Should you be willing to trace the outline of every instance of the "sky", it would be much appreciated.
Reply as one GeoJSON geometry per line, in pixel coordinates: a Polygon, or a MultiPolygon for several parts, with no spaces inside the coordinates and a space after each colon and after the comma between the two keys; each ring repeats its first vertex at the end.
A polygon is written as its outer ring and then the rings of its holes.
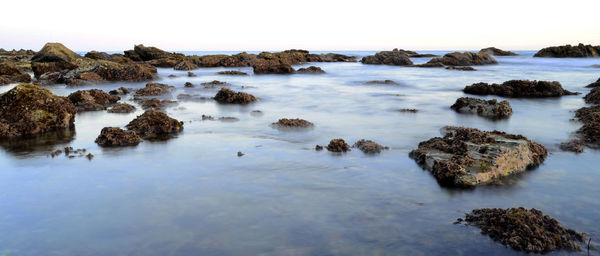
{"type": "Polygon", "coordinates": [[[241,1],[235,0],[190,1],[174,0],[152,1],[105,0],[101,1],[44,0],[9,0],[0,4],[3,10],[0,15],[0,48],[38,50],[47,42],[61,42],[74,51],[100,50],[105,51],[120,51],[133,48],[135,44],[153,45],[169,51],[241,51],[297,49],[318,50],[389,50],[395,48],[415,50],[473,50],[491,46],[511,50],[536,50],[547,46],[582,43],[600,45],[600,20],[598,16],[600,0],[571,0],[567,1],[513,0],[492,1],[456,0],[385,1],[379,0],[343,1],[309,0],[298,1],[252,0],[241,1]]]}

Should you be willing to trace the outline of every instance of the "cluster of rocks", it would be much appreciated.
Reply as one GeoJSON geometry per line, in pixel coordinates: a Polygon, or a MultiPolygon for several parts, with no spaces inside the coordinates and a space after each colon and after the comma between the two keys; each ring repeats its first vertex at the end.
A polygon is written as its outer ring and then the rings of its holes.
{"type": "Polygon", "coordinates": [[[542,163],[547,155],[546,149],[541,145],[531,141],[520,135],[513,135],[498,131],[486,132],[471,128],[446,126],[442,130],[443,137],[436,137],[419,143],[418,148],[410,152],[409,156],[425,169],[431,172],[441,185],[447,186],[470,187],[482,184],[492,183],[506,176],[524,171],[542,163]]]}
{"type": "Polygon", "coordinates": [[[81,149],[74,149],[71,147],[66,147],[65,146],[64,151],[60,149],[55,150],[50,153],[49,156],[53,158],[58,156],[64,153],[64,156],[70,159],[77,157],[84,157],[84,156],[90,160],[95,156],[91,153],[85,154],[87,151],[85,148],[81,149]]]}
{"type": "Polygon", "coordinates": [[[213,81],[201,83],[201,85],[205,88],[213,88],[223,86],[230,85],[226,82],[215,80],[213,80],[213,81]]]}
{"type": "MultiPolygon", "coordinates": [[[[384,150],[390,149],[387,147],[379,144],[373,141],[369,140],[361,139],[355,143],[352,147],[357,148],[366,154],[377,154],[384,150]]],[[[336,139],[332,139],[326,147],[325,147],[328,151],[336,153],[342,153],[347,152],[351,150],[351,146],[342,139],[338,138],[336,139]]],[[[323,150],[324,147],[320,145],[316,145],[315,149],[318,151],[323,150]]]]}
{"type": "Polygon", "coordinates": [[[583,126],[578,129],[574,134],[573,139],[569,141],[560,144],[560,149],[577,153],[583,152],[585,145],[591,148],[600,149],[600,87],[594,87],[584,98],[585,102],[593,105],[588,107],[582,107],[575,112],[575,119],[583,123],[583,126]]]}
{"type": "Polygon", "coordinates": [[[141,107],[145,110],[154,108],[155,109],[160,109],[164,108],[169,105],[176,104],[176,101],[164,99],[162,100],[155,98],[151,98],[149,99],[139,99],[137,100],[141,107]]]}
{"type": "Polygon", "coordinates": [[[557,97],[567,95],[575,95],[580,93],[573,92],[563,89],[561,84],[556,81],[540,81],[518,80],[511,80],[500,84],[477,83],[465,87],[462,91],[468,94],[481,95],[495,95],[505,97],[512,97],[516,98],[521,97],[529,98],[538,97],[557,97]]]}
{"type": "Polygon", "coordinates": [[[496,119],[500,119],[509,117],[512,113],[512,109],[509,102],[505,100],[500,102],[496,99],[488,100],[484,100],[476,98],[468,97],[462,97],[456,100],[456,101],[450,108],[460,113],[467,113],[476,114],[487,118],[496,119]]]}
{"type": "Polygon", "coordinates": [[[600,46],[585,45],[580,43],[576,46],[567,45],[561,46],[555,46],[544,48],[538,51],[533,57],[553,57],[558,58],[573,57],[577,58],[588,57],[600,57],[600,46]]]}
{"type": "Polygon", "coordinates": [[[111,147],[134,146],[140,143],[142,139],[150,140],[167,139],[173,135],[183,130],[183,123],[171,117],[164,113],[153,109],[151,109],[144,112],[142,115],[138,116],[126,125],[127,131],[118,127],[106,127],[102,129],[100,135],[96,138],[95,142],[101,146],[106,147],[111,147]]]}

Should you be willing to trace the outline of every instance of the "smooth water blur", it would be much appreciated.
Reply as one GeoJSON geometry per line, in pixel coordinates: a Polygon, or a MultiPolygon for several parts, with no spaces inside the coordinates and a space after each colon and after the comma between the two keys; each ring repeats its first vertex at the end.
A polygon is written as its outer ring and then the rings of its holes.
{"type": "MultiPolygon", "coordinates": [[[[183,132],[169,141],[140,143],[137,147],[100,148],[93,141],[104,126],[124,126],[143,111],[139,108],[133,114],[112,114],[105,112],[87,112],[76,115],[76,131],[22,144],[7,142],[0,143],[0,255],[384,255],[496,255],[519,254],[480,234],[477,228],[451,224],[473,208],[521,206],[540,209],[568,227],[590,233],[593,241],[600,241],[600,182],[599,151],[589,149],[578,155],[558,151],[558,145],[582,124],[572,121],[573,111],[585,105],[581,95],[547,99],[509,99],[515,113],[506,121],[492,121],[474,115],[458,114],[449,109],[466,85],[481,81],[499,83],[512,79],[557,80],[568,90],[586,93],[584,86],[598,78],[600,69],[587,67],[600,63],[600,59],[532,59],[533,52],[521,52],[521,57],[497,57],[499,65],[476,67],[478,71],[468,72],[431,68],[396,67],[355,63],[310,63],[326,70],[325,75],[253,75],[251,68],[233,68],[251,74],[247,76],[221,76],[213,74],[226,68],[203,68],[193,71],[198,77],[187,77],[186,72],[159,68],[160,81],[178,87],[169,97],[174,99],[181,93],[212,97],[219,88],[205,89],[199,83],[215,80],[227,81],[232,89],[248,92],[260,98],[259,102],[245,106],[217,104],[213,101],[181,101],[165,110],[171,116],[186,123],[183,132]],[[441,188],[431,175],[417,166],[407,155],[419,142],[438,135],[444,125],[457,125],[522,134],[546,146],[551,151],[544,164],[536,169],[505,180],[503,186],[485,186],[470,190],[441,188]],[[349,144],[365,137],[392,148],[374,157],[356,150],[342,155],[314,151],[315,144],[326,145],[332,138],[344,138],[349,144]],[[308,119],[317,126],[307,131],[279,131],[268,126],[283,117],[308,119]],[[84,148],[96,156],[90,161],[85,158],[47,157],[51,150],[67,146],[84,148]],[[238,122],[202,121],[201,114],[240,118],[238,122]],[[401,85],[363,85],[365,81],[391,79],[401,85]],[[400,108],[418,108],[419,113],[401,113],[400,108]],[[197,88],[183,88],[185,81],[193,82],[197,88]],[[260,110],[264,115],[252,115],[252,110],[260,110]],[[237,158],[238,150],[246,155],[237,158]]],[[[133,88],[143,87],[145,83],[116,83],[84,87],[66,87],[62,85],[47,87],[57,94],[66,95],[76,90],[98,87],[107,91],[122,86],[133,88]]],[[[353,55],[367,55],[373,52],[341,52],[353,55]]],[[[426,63],[425,59],[412,59],[416,63],[426,63]]],[[[124,100],[134,104],[129,94],[124,100]]],[[[1,93],[13,86],[2,86],[1,93]]]]}

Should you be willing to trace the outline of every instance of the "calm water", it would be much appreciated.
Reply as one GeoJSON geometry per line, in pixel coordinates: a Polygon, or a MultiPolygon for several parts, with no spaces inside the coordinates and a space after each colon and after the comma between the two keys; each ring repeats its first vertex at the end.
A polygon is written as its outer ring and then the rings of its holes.
{"type": "MultiPolygon", "coordinates": [[[[519,254],[479,234],[478,229],[451,223],[473,208],[521,206],[540,209],[569,227],[592,234],[593,241],[600,242],[600,151],[589,150],[578,155],[558,151],[557,144],[567,139],[581,124],[571,121],[573,111],[585,105],[581,95],[550,99],[509,99],[515,113],[506,121],[492,121],[473,115],[457,114],[449,109],[465,86],[477,82],[501,82],[512,79],[557,80],[568,90],[586,93],[585,85],[599,78],[600,70],[586,67],[600,63],[600,59],[532,59],[533,52],[523,52],[522,57],[497,57],[499,65],[478,67],[476,72],[453,71],[436,68],[415,68],[343,63],[312,63],[326,70],[326,75],[302,75],[218,76],[213,74],[225,68],[204,68],[194,71],[198,76],[190,79],[183,70],[159,69],[160,81],[178,87],[168,98],[175,99],[180,93],[213,97],[218,89],[204,89],[199,83],[217,80],[229,82],[232,89],[248,92],[260,98],[260,102],[246,106],[220,105],[212,101],[181,101],[165,110],[169,115],[185,122],[185,130],[177,137],[165,142],[144,142],[136,147],[104,149],[97,146],[93,141],[104,126],[124,126],[143,110],[130,114],[112,114],[105,112],[77,113],[75,133],[51,137],[36,143],[0,142],[0,255],[449,255],[496,255],[519,254]],[[536,169],[510,179],[502,186],[486,186],[471,190],[441,188],[431,175],[417,166],[407,155],[419,142],[438,135],[444,125],[457,125],[522,134],[548,147],[550,154],[544,164],[536,169]],[[341,155],[312,150],[316,144],[326,145],[332,138],[344,138],[349,144],[365,137],[392,148],[378,155],[368,156],[357,150],[341,155]],[[306,119],[316,124],[315,129],[302,132],[281,132],[268,125],[284,117],[306,119]],[[96,156],[90,162],[85,158],[47,157],[51,150],[67,146],[85,148],[96,156]],[[237,117],[239,122],[201,121],[201,114],[237,117]],[[362,85],[364,81],[392,79],[401,85],[362,85]],[[418,108],[418,113],[400,113],[399,108],[418,108]],[[186,80],[196,84],[194,89],[183,88],[186,80]],[[262,110],[263,116],[250,115],[252,110],[262,110]],[[246,156],[236,157],[238,151],[244,152],[246,156]],[[166,78],[173,73],[178,78],[166,78]]],[[[107,90],[122,87],[141,88],[145,83],[117,83],[95,86],[107,90]]],[[[57,94],[64,95],[80,89],[59,85],[48,87],[57,94]]],[[[365,55],[371,52],[346,52],[346,54],[365,55]]],[[[251,68],[234,68],[252,74],[251,68]]],[[[412,59],[418,64],[429,59],[412,59]]],[[[13,86],[0,87],[3,93],[13,86]]],[[[124,101],[133,103],[129,95],[124,101]]]]}

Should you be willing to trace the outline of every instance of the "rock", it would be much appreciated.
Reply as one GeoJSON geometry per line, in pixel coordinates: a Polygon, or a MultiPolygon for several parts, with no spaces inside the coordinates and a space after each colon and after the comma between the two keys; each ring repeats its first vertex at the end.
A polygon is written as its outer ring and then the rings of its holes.
{"type": "Polygon", "coordinates": [[[130,63],[121,63],[106,61],[100,61],[99,65],[93,71],[105,80],[110,81],[144,81],[151,80],[154,78],[157,71],[155,67],[146,64],[130,63]]]}
{"type": "Polygon", "coordinates": [[[2,85],[12,83],[26,83],[31,82],[31,78],[29,74],[21,73],[21,72],[16,66],[8,64],[0,64],[0,85],[2,85]]]}
{"type": "Polygon", "coordinates": [[[520,135],[507,134],[499,131],[486,132],[471,128],[457,127],[451,127],[447,126],[442,129],[443,138],[437,137],[419,143],[418,149],[411,151],[409,156],[425,169],[431,172],[441,185],[447,186],[470,187],[482,184],[492,183],[506,176],[524,171],[541,164],[547,155],[546,149],[541,145],[531,141],[520,135]]]}
{"type": "Polygon", "coordinates": [[[248,75],[247,73],[239,71],[234,70],[231,70],[227,71],[222,71],[215,73],[218,75],[248,75]]]}
{"type": "Polygon", "coordinates": [[[73,127],[76,110],[74,105],[66,98],[55,95],[50,91],[31,84],[21,84],[0,95],[0,137],[10,137],[39,134],[55,130],[65,129],[73,127]]]}
{"type": "Polygon", "coordinates": [[[364,83],[367,85],[398,85],[398,83],[392,80],[371,80],[373,81],[368,81],[364,83]]]}
{"type": "Polygon", "coordinates": [[[567,45],[561,46],[556,46],[544,48],[537,52],[533,57],[554,57],[558,58],[571,57],[579,57],[577,58],[586,57],[600,57],[600,46],[584,45],[580,43],[576,46],[567,45]]]}
{"type": "Polygon", "coordinates": [[[179,94],[178,96],[177,94],[177,99],[181,101],[206,101],[211,99],[213,98],[211,98],[197,94],[193,95],[187,94],[179,94]]]}
{"type": "Polygon", "coordinates": [[[135,96],[159,96],[165,94],[171,93],[174,89],[175,87],[166,84],[156,83],[147,83],[145,87],[141,89],[139,89],[135,92],[135,96]]]}
{"type": "Polygon", "coordinates": [[[441,62],[430,62],[432,61],[423,64],[413,65],[413,67],[422,67],[429,68],[442,67],[446,66],[441,62]]]}
{"type": "Polygon", "coordinates": [[[458,66],[460,67],[454,66],[449,66],[444,69],[451,70],[468,71],[476,71],[476,69],[472,67],[468,66],[458,66]]]}
{"type": "Polygon", "coordinates": [[[170,104],[174,104],[176,103],[175,101],[167,100],[160,100],[156,98],[152,98],[150,99],[145,99],[140,101],[140,106],[141,104],[142,109],[146,110],[147,109],[155,108],[157,109],[161,109],[165,107],[170,104]]]}
{"type": "Polygon", "coordinates": [[[145,139],[156,139],[168,137],[168,136],[183,130],[183,123],[166,115],[166,114],[156,110],[150,109],[145,112],[141,115],[137,117],[129,123],[126,127],[128,130],[132,130],[136,132],[139,136],[145,139]]]}
{"type": "Polygon", "coordinates": [[[135,131],[129,131],[116,127],[104,127],[101,131],[100,135],[96,138],[95,143],[101,146],[105,147],[128,146],[134,146],[138,144],[142,139],[137,135],[135,131]]]}
{"type": "Polygon", "coordinates": [[[184,71],[198,69],[199,67],[189,60],[184,60],[180,62],[173,68],[176,70],[186,70],[184,71]]]}
{"type": "Polygon", "coordinates": [[[241,156],[246,155],[240,151],[238,151],[237,154],[238,157],[243,157],[241,156]]]}
{"type": "Polygon", "coordinates": [[[476,114],[485,117],[495,119],[500,119],[508,117],[512,114],[512,109],[509,102],[505,100],[500,102],[495,99],[489,100],[484,100],[475,98],[467,97],[462,97],[456,100],[456,101],[450,108],[460,113],[467,113],[476,114]]]}
{"type": "Polygon", "coordinates": [[[173,74],[168,75],[169,78],[176,78],[177,76],[173,74]]]}
{"type": "Polygon", "coordinates": [[[314,66],[310,66],[307,68],[301,68],[297,70],[297,73],[312,74],[321,74],[326,72],[319,67],[314,66]]]}
{"type": "Polygon", "coordinates": [[[594,88],[586,95],[584,97],[585,102],[589,104],[600,104],[600,87],[595,87],[597,88],[594,88]]]}
{"type": "Polygon", "coordinates": [[[108,109],[108,112],[111,113],[130,113],[134,111],[135,111],[135,107],[132,105],[125,103],[116,103],[112,108],[108,109]]]}
{"type": "Polygon", "coordinates": [[[114,95],[125,95],[129,93],[129,90],[128,89],[123,87],[120,87],[117,89],[109,91],[109,94],[114,95]]]}
{"type": "Polygon", "coordinates": [[[28,56],[35,55],[36,53],[35,51],[31,50],[23,50],[25,49],[16,50],[14,49],[9,51],[4,49],[0,48],[0,56],[28,56]]]}
{"type": "Polygon", "coordinates": [[[184,87],[189,88],[193,88],[196,86],[192,84],[193,83],[187,82],[184,84],[184,87]]]}
{"type": "Polygon", "coordinates": [[[221,88],[214,98],[217,102],[221,103],[238,104],[246,104],[254,102],[257,100],[256,97],[250,94],[242,92],[235,92],[232,90],[225,88],[221,88]]]}
{"type": "Polygon", "coordinates": [[[339,138],[337,139],[332,139],[328,145],[327,148],[328,151],[332,152],[336,152],[338,153],[350,151],[350,147],[343,139],[339,138]]]}
{"type": "Polygon", "coordinates": [[[361,63],[366,64],[374,64],[395,65],[404,66],[409,65],[413,65],[413,63],[410,59],[406,52],[402,50],[395,49],[392,51],[385,51],[379,52],[374,55],[362,57],[361,63]]]}
{"type": "Polygon", "coordinates": [[[323,146],[319,145],[316,145],[315,148],[316,151],[322,151],[323,150],[323,146]]]}
{"type": "Polygon", "coordinates": [[[80,55],[72,51],[60,43],[46,43],[41,50],[32,57],[32,62],[70,62],[82,57],[80,55]]]}
{"type": "Polygon", "coordinates": [[[272,123],[272,127],[280,129],[299,128],[309,128],[314,127],[314,124],[306,120],[297,118],[293,119],[283,118],[278,120],[278,122],[272,123]]]}
{"type": "Polygon", "coordinates": [[[114,95],[110,95],[105,92],[101,90],[95,89],[91,89],[89,90],[80,90],[70,94],[68,98],[75,106],[78,111],[92,111],[103,110],[107,108],[107,106],[120,100],[120,97],[114,95]]]}
{"type": "Polygon", "coordinates": [[[418,109],[414,109],[405,108],[397,110],[400,112],[407,113],[417,113],[418,111],[418,109]]]}
{"type": "Polygon", "coordinates": [[[576,111],[575,117],[584,124],[576,133],[577,137],[579,137],[579,140],[586,144],[588,146],[592,148],[600,149],[600,105],[596,105],[591,107],[583,107],[576,111]]]}
{"type": "Polygon", "coordinates": [[[264,113],[262,111],[258,110],[254,110],[250,112],[250,115],[255,117],[259,117],[264,115],[264,113]]]}
{"type": "Polygon", "coordinates": [[[498,56],[516,56],[519,54],[510,51],[506,51],[493,47],[489,47],[487,48],[481,49],[480,52],[485,52],[491,55],[498,56]]]}
{"type": "Polygon", "coordinates": [[[360,149],[363,153],[368,154],[377,154],[384,150],[388,149],[388,147],[385,147],[378,144],[370,140],[361,139],[354,144],[353,147],[356,148],[360,149]]]}
{"type": "Polygon", "coordinates": [[[573,140],[565,142],[559,144],[560,149],[564,151],[574,152],[575,153],[579,153],[583,152],[584,148],[584,143],[580,140],[573,140]]]}
{"type": "Polygon", "coordinates": [[[92,59],[101,60],[110,60],[111,58],[111,56],[107,53],[106,52],[90,51],[85,54],[84,57],[92,59]]]}
{"type": "Polygon", "coordinates": [[[465,222],[469,225],[475,226],[481,228],[482,234],[486,234],[495,241],[515,250],[530,253],[546,253],[560,250],[577,251],[581,251],[581,245],[584,241],[585,235],[574,230],[565,228],[556,220],[538,210],[533,208],[529,210],[521,207],[508,209],[490,208],[476,209],[466,214],[465,222]]]}
{"type": "Polygon", "coordinates": [[[586,88],[591,88],[600,87],[600,77],[597,81],[586,86],[586,88]]]}
{"type": "Polygon", "coordinates": [[[449,53],[440,58],[434,58],[427,63],[428,64],[440,63],[444,65],[453,66],[465,66],[482,65],[497,64],[497,62],[492,56],[485,52],[477,52],[479,53],[467,52],[462,53],[458,52],[452,52],[454,53],[449,53]]]}
{"type": "Polygon", "coordinates": [[[210,82],[205,82],[200,84],[206,88],[214,88],[216,87],[228,85],[228,84],[229,83],[220,81],[216,80],[214,80],[210,82]]]}
{"type": "Polygon", "coordinates": [[[169,58],[171,57],[167,58],[156,59],[148,61],[144,62],[155,67],[172,68],[173,68],[182,62],[182,60],[174,58],[169,58]]]}
{"type": "Polygon", "coordinates": [[[464,88],[463,92],[476,95],[495,95],[505,97],[512,97],[517,98],[522,97],[526,98],[543,97],[557,97],[567,95],[576,95],[577,93],[563,89],[561,84],[556,81],[551,82],[549,81],[540,81],[518,80],[511,80],[500,84],[477,83],[464,88]]]}
{"type": "Polygon", "coordinates": [[[435,57],[439,57],[439,55],[431,54],[420,54],[416,53],[418,54],[410,54],[409,57],[414,58],[418,58],[435,57]]]}
{"type": "Polygon", "coordinates": [[[167,58],[171,57],[171,54],[158,48],[154,47],[147,47],[141,44],[139,45],[135,45],[134,47],[134,51],[137,56],[137,57],[130,52],[125,51],[125,56],[129,57],[128,54],[132,56],[131,59],[135,60],[138,58],[141,60],[145,61],[149,61],[151,60],[167,58]]]}
{"type": "Polygon", "coordinates": [[[289,63],[285,62],[275,59],[256,59],[252,66],[255,74],[290,74],[296,72],[289,63]]]}
{"type": "Polygon", "coordinates": [[[196,77],[197,75],[196,74],[192,72],[189,72],[187,73],[188,77],[196,77]]]}

